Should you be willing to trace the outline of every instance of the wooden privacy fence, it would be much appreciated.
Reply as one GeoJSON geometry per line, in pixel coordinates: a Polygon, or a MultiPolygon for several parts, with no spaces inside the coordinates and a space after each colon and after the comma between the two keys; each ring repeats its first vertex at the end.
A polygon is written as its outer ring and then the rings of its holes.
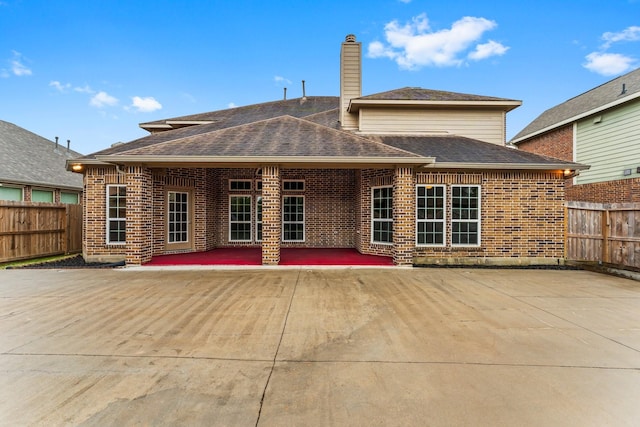
{"type": "Polygon", "coordinates": [[[626,268],[640,269],[640,203],[601,204],[571,201],[566,203],[566,259],[579,261],[600,262],[626,268]]]}
{"type": "Polygon", "coordinates": [[[0,201],[0,262],[28,259],[46,256],[82,252],[82,206],[74,204],[60,204],[25,202],[0,201]]]}

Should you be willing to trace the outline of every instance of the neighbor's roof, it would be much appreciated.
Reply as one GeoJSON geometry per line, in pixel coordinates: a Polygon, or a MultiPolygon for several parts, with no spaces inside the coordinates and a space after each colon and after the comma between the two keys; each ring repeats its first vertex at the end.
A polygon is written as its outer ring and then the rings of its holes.
{"type": "Polygon", "coordinates": [[[581,94],[545,111],[517,134],[513,138],[511,142],[516,144],[537,135],[574,122],[580,119],[630,101],[640,97],[640,68],[628,73],[581,94]]]}
{"type": "Polygon", "coordinates": [[[55,143],[14,124],[0,120],[0,174],[0,182],[79,190],[83,189],[83,179],[80,175],[67,171],[65,165],[67,160],[77,158],[80,154],[61,145],[57,147],[55,143]]]}
{"type": "Polygon", "coordinates": [[[355,112],[363,106],[371,107],[376,106],[388,106],[392,105],[399,106],[452,106],[485,108],[489,107],[502,109],[506,111],[509,111],[519,106],[522,102],[517,100],[461,93],[426,89],[415,87],[407,87],[399,89],[378,93],[357,98],[350,100],[349,112],[355,112]]]}

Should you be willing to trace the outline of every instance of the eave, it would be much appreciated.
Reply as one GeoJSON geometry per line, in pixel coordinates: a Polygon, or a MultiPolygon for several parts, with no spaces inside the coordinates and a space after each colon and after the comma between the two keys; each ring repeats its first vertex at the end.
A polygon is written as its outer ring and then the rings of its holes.
{"type": "Polygon", "coordinates": [[[522,101],[511,100],[489,101],[485,100],[479,101],[439,101],[433,100],[429,101],[421,100],[373,100],[351,99],[347,112],[352,113],[358,112],[362,108],[380,108],[391,107],[396,108],[400,107],[409,108],[422,108],[426,109],[443,108],[451,108],[458,109],[463,108],[486,109],[498,109],[508,112],[522,105],[522,101]]]}
{"type": "Polygon", "coordinates": [[[437,161],[424,167],[431,169],[435,168],[450,169],[469,169],[492,170],[536,170],[559,171],[563,171],[567,170],[574,171],[587,170],[591,166],[575,163],[492,163],[481,163],[459,162],[437,162],[437,161]]]}
{"type": "MultiPolygon", "coordinates": [[[[274,164],[285,165],[289,167],[318,168],[347,168],[392,167],[398,165],[424,167],[433,163],[436,159],[432,157],[342,157],[320,156],[159,156],[119,155],[97,155],[97,161],[101,164],[142,164],[151,167],[175,167],[179,165],[185,167],[253,167],[268,164],[274,164]]],[[[82,163],[78,161],[74,163],[82,163]]]]}

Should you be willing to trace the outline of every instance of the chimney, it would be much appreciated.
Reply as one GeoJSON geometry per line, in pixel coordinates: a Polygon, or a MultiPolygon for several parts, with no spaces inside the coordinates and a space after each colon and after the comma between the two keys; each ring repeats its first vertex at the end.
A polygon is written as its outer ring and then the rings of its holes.
{"type": "Polygon", "coordinates": [[[356,41],[355,35],[349,33],[346,37],[341,47],[340,62],[340,120],[342,128],[346,130],[357,130],[359,126],[358,121],[358,116],[347,112],[350,100],[361,96],[361,84],[362,80],[361,76],[362,72],[361,68],[361,43],[356,41]]]}

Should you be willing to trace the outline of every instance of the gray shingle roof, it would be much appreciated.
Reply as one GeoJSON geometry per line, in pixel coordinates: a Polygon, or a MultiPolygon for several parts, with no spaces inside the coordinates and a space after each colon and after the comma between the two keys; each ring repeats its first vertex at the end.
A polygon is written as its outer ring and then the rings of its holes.
{"type": "Polygon", "coordinates": [[[421,157],[396,148],[375,142],[350,133],[329,128],[306,120],[288,116],[281,116],[274,118],[224,129],[215,130],[144,147],[131,149],[117,154],[125,156],[176,156],[235,157],[275,156],[280,157],[383,157],[421,157]]]}
{"type": "Polygon", "coordinates": [[[435,167],[443,163],[468,164],[488,164],[523,165],[531,164],[540,165],[547,165],[551,168],[563,167],[573,169],[582,165],[515,149],[497,145],[477,140],[459,136],[411,136],[389,135],[381,135],[369,137],[384,144],[418,154],[422,156],[436,157],[435,167]]]}
{"type": "Polygon", "coordinates": [[[623,75],[564,102],[545,111],[514,136],[512,141],[516,143],[529,138],[541,132],[573,122],[583,114],[595,111],[615,102],[622,102],[626,99],[632,99],[640,94],[640,68],[623,75]],[[625,92],[621,91],[624,83],[625,92]]]}
{"type": "Polygon", "coordinates": [[[0,120],[0,174],[0,182],[20,183],[46,187],[62,188],[82,190],[83,184],[83,179],[82,175],[67,171],[65,165],[67,160],[76,158],[82,155],[61,145],[56,149],[55,143],[18,126],[8,122],[0,120]]]}
{"type": "Polygon", "coordinates": [[[485,96],[460,93],[426,89],[416,87],[407,87],[399,89],[393,90],[356,98],[360,100],[401,100],[424,101],[516,101],[508,99],[485,96]]]}

